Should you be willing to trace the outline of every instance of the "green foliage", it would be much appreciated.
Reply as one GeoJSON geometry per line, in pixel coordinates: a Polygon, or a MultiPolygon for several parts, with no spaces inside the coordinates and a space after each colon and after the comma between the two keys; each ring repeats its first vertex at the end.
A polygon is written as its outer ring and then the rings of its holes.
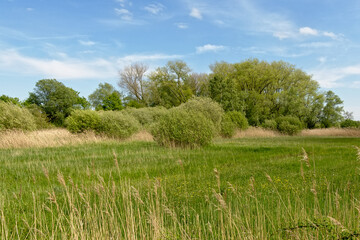
{"type": "Polygon", "coordinates": [[[65,125],[70,132],[75,133],[80,133],[91,130],[95,130],[98,129],[100,122],[100,115],[99,113],[92,110],[74,110],[71,114],[65,121],[65,125]]]}
{"type": "Polygon", "coordinates": [[[331,104],[324,108],[325,95],[319,92],[319,85],[306,73],[290,64],[280,61],[270,63],[256,59],[250,59],[239,63],[231,64],[224,62],[220,62],[211,66],[212,72],[209,77],[209,92],[212,99],[221,104],[225,111],[237,111],[244,112],[250,125],[259,126],[267,119],[274,119],[280,116],[292,115],[298,117],[309,128],[314,128],[317,123],[321,121],[330,118],[330,122],[337,122],[338,118],[332,120],[333,116],[337,116],[342,113],[340,108],[331,107],[331,104]]]}
{"type": "Polygon", "coordinates": [[[236,125],[228,114],[227,115],[226,113],[221,122],[221,134],[223,137],[230,138],[234,136],[235,135],[235,131],[237,127],[237,125],[236,125]]]}
{"type": "Polygon", "coordinates": [[[231,111],[229,112],[228,112],[224,115],[227,115],[236,126],[238,129],[243,130],[247,129],[249,126],[248,122],[245,116],[241,112],[235,111],[231,111]]]}
{"type": "Polygon", "coordinates": [[[168,111],[166,108],[162,107],[148,107],[144,108],[137,108],[139,109],[133,108],[128,108],[124,110],[127,114],[128,113],[133,116],[138,120],[140,124],[147,127],[148,126],[155,122],[163,115],[168,111]]]}
{"type": "Polygon", "coordinates": [[[7,96],[8,95],[1,95],[0,97],[0,101],[6,102],[8,103],[12,103],[12,104],[20,106],[21,104],[21,102],[18,97],[17,99],[15,96],[15,98],[7,96]]]}
{"type": "Polygon", "coordinates": [[[321,121],[322,125],[326,128],[332,127],[334,126],[338,126],[343,119],[342,113],[343,111],[343,105],[342,107],[343,102],[334,92],[330,91],[327,91],[325,97],[325,105],[322,112],[321,121]]]}
{"type": "Polygon", "coordinates": [[[36,129],[47,129],[53,127],[53,126],[49,121],[46,115],[39,106],[38,106],[34,104],[31,104],[26,106],[26,110],[27,108],[32,115],[33,115],[36,126],[36,129]]]}
{"type": "Polygon", "coordinates": [[[88,97],[91,104],[96,110],[121,110],[123,109],[120,92],[116,91],[114,87],[111,84],[107,83],[100,83],[97,89],[91,94],[88,97]]]}
{"type": "Polygon", "coordinates": [[[206,118],[211,120],[214,125],[216,131],[219,131],[222,118],[224,114],[224,112],[220,105],[216,102],[210,99],[211,98],[201,97],[194,97],[187,101],[187,102],[180,105],[179,108],[190,112],[197,112],[203,114],[206,118]]]}
{"type": "Polygon", "coordinates": [[[35,87],[34,92],[30,93],[29,97],[26,101],[26,104],[35,104],[39,106],[46,114],[52,123],[58,125],[62,125],[66,117],[70,115],[70,114],[73,109],[86,108],[87,106],[87,101],[83,98],[79,97],[79,93],[71,88],[67,87],[62,83],[54,79],[44,79],[37,82],[35,87]]]}
{"type": "Polygon", "coordinates": [[[7,103],[0,101],[0,130],[34,130],[36,129],[36,124],[33,116],[28,109],[20,107],[11,103],[7,103]]]}
{"type": "Polygon", "coordinates": [[[193,94],[191,88],[188,84],[190,69],[185,62],[181,61],[169,61],[166,66],[157,69],[148,76],[150,81],[147,87],[148,91],[150,106],[154,106],[159,105],[168,108],[174,107],[186,102],[193,94]]]}
{"type": "Polygon", "coordinates": [[[262,126],[264,129],[275,130],[273,131],[277,130],[277,122],[274,120],[270,119],[266,119],[262,125],[262,126]]]}
{"type": "Polygon", "coordinates": [[[116,111],[106,111],[104,112],[100,112],[100,122],[97,131],[99,134],[103,134],[109,137],[124,139],[129,137],[133,134],[140,130],[140,123],[132,116],[128,114],[122,112],[116,111]]]}
{"type": "Polygon", "coordinates": [[[340,123],[341,128],[360,128],[360,121],[356,121],[349,119],[347,119],[340,123]]]}
{"type": "Polygon", "coordinates": [[[301,122],[297,117],[291,116],[281,116],[283,117],[279,117],[276,119],[277,125],[278,130],[282,133],[290,135],[294,135],[298,133],[302,130],[303,126],[301,122]]]}
{"type": "Polygon", "coordinates": [[[211,120],[205,117],[202,113],[193,111],[187,111],[183,109],[173,108],[168,111],[165,115],[161,116],[158,122],[153,125],[152,130],[152,134],[154,138],[157,143],[163,146],[174,147],[189,147],[191,148],[195,147],[204,146],[210,144],[213,138],[214,134],[214,126],[211,120]]]}

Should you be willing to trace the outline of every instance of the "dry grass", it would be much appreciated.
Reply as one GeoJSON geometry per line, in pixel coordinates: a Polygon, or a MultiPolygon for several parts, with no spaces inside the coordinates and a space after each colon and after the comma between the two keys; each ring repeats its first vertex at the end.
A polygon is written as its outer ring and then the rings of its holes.
{"type": "Polygon", "coordinates": [[[39,147],[51,147],[67,145],[76,144],[95,142],[104,141],[106,138],[96,136],[95,134],[90,132],[85,134],[77,134],[79,135],[71,134],[67,129],[48,129],[46,130],[41,130],[30,132],[15,131],[11,131],[0,133],[0,148],[16,148],[39,147]]]}
{"type": "Polygon", "coordinates": [[[300,133],[300,136],[332,136],[351,137],[360,137],[360,129],[333,128],[329,128],[327,129],[314,129],[308,130],[310,129],[304,130],[300,133]]]}
{"type": "Polygon", "coordinates": [[[148,131],[144,130],[139,132],[133,135],[128,139],[126,140],[129,141],[142,141],[149,142],[154,141],[153,137],[148,131]]]}
{"type": "Polygon", "coordinates": [[[281,134],[275,131],[265,129],[258,127],[251,127],[246,130],[238,130],[234,136],[233,138],[245,138],[252,137],[256,138],[263,137],[275,137],[282,136],[281,134]]]}
{"type": "MultiPolygon", "coordinates": [[[[9,131],[0,133],[0,148],[17,148],[40,147],[52,147],[68,145],[74,145],[88,143],[108,141],[114,141],[114,139],[102,136],[96,136],[93,132],[89,132],[82,134],[72,134],[67,129],[52,129],[40,130],[31,132],[15,131],[9,131]]],[[[135,134],[124,141],[153,141],[153,138],[151,134],[145,131],[140,132],[135,134]]]]}

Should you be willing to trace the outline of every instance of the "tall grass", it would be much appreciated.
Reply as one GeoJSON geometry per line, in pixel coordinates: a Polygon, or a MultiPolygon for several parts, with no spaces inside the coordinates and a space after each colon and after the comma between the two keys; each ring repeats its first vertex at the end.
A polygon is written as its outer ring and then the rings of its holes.
{"type": "MultiPolygon", "coordinates": [[[[179,176],[178,180],[183,184],[182,201],[175,201],[169,192],[176,191],[159,178],[147,178],[138,186],[124,176],[120,158],[115,150],[108,156],[112,162],[111,170],[105,175],[90,165],[87,167],[86,174],[82,179],[72,179],[71,174],[65,175],[57,168],[48,169],[44,164],[38,171],[43,172],[32,181],[44,182],[43,188],[47,190],[41,194],[36,191],[27,194],[30,201],[24,201],[26,193],[18,192],[14,193],[11,199],[1,197],[0,202],[1,228],[0,239],[347,239],[360,237],[360,209],[359,192],[354,191],[349,183],[335,184],[318,175],[315,160],[302,148],[302,155],[298,157],[299,180],[302,184],[296,187],[264,172],[261,176],[251,176],[246,183],[239,185],[223,180],[222,172],[216,168],[211,172],[213,184],[208,192],[196,206],[192,200],[188,178],[190,173],[182,160],[174,159],[179,176]],[[259,178],[267,180],[258,182],[259,178]],[[13,205],[17,201],[19,205],[13,205]]],[[[351,156],[360,162],[360,149],[355,146],[356,153],[351,156]]]]}

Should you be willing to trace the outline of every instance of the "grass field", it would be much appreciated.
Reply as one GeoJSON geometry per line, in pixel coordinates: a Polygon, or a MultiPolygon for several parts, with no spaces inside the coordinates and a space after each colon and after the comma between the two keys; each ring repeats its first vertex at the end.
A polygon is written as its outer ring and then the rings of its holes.
{"type": "Polygon", "coordinates": [[[169,149],[160,147],[154,142],[139,141],[129,142],[99,141],[69,146],[26,148],[0,149],[0,203],[1,225],[0,239],[356,239],[360,238],[360,137],[313,137],[305,136],[293,137],[277,136],[264,138],[218,139],[213,145],[200,149],[169,149]]]}

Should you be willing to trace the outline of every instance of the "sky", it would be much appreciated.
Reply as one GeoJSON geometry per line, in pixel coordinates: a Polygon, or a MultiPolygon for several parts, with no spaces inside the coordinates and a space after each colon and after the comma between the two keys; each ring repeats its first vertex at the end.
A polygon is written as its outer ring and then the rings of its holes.
{"type": "Polygon", "coordinates": [[[292,64],[309,74],[321,85],[321,91],[333,90],[344,102],[344,109],[349,112],[353,112],[354,119],[360,120],[360,1],[356,0],[218,0],[171,0],[165,1],[128,0],[0,0],[0,94],[26,99],[38,80],[54,78],[79,92],[86,97],[96,89],[99,83],[107,82],[117,87],[119,70],[133,63],[146,63],[150,71],[165,65],[170,60],[184,60],[194,72],[210,72],[209,66],[218,61],[233,63],[253,58],[270,62],[282,60],[292,64]]]}

